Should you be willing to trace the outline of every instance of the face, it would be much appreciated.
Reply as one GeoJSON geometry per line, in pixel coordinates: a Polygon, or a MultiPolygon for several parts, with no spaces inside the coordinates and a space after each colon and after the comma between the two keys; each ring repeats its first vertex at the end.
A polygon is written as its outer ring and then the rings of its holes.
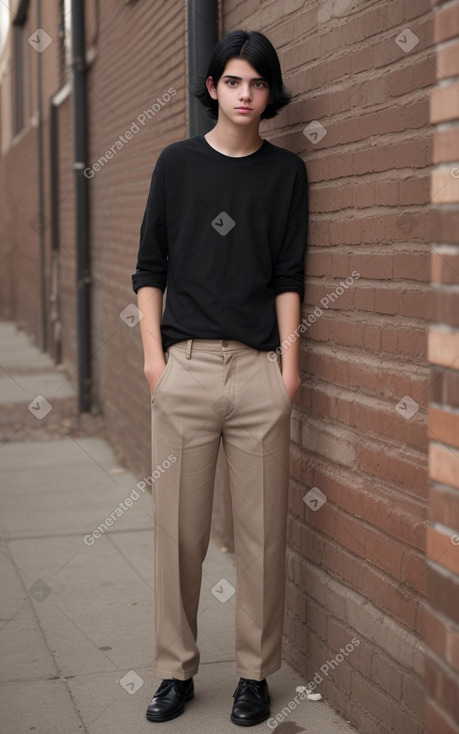
{"type": "Polygon", "coordinates": [[[235,58],[228,61],[216,88],[211,77],[207,78],[206,85],[211,98],[218,100],[219,108],[219,119],[221,114],[236,125],[249,125],[256,122],[257,124],[269,101],[270,92],[268,83],[246,60],[235,58]]]}

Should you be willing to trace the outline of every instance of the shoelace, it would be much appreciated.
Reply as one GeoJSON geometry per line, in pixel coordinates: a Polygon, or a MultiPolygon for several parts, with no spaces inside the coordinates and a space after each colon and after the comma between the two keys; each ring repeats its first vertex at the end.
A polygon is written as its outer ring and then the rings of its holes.
{"type": "Polygon", "coordinates": [[[172,679],[164,679],[160,685],[155,695],[155,698],[163,695],[167,695],[171,689],[177,682],[176,680],[172,679]]]}
{"type": "Polygon", "coordinates": [[[234,696],[239,694],[243,694],[246,690],[250,690],[250,692],[254,693],[258,699],[263,700],[261,681],[254,680],[250,679],[244,679],[238,686],[234,694],[234,696]]]}

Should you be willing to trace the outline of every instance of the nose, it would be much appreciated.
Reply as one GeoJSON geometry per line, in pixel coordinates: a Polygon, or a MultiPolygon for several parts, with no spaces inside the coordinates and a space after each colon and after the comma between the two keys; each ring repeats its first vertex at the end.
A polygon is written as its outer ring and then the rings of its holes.
{"type": "Polygon", "coordinates": [[[241,101],[244,100],[248,100],[251,98],[251,94],[250,85],[247,83],[242,83],[240,89],[240,94],[239,94],[241,101]]]}

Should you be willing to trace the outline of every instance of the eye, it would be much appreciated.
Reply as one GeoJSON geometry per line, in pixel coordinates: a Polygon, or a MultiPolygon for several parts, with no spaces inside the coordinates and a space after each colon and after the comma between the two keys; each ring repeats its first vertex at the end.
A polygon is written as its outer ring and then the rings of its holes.
{"type": "Polygon", "coordinates": [[[235,87],[237,84],[237,80],[229,79],[227,81],[226,79],[226,84],[231,87],[235,87]]]}

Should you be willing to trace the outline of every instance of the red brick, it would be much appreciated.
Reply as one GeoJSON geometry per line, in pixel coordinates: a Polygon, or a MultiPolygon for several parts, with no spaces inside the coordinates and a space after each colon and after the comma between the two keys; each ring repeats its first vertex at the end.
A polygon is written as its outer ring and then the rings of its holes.
{"type": "Polygon", "coordinates": [[[455,244],[459,243],[459,209],[453,209],[449,208],[446,210],[442,207],[432,207],[427,218],[427,230],[426,235],[431,241],[446,244],[455,244]]]}
{"type": "Polygon", "coordinates": [[[426,690],[428,695],[432,697],[443,710],[455,721],[459,721],[459,698],[457,695],[457,680],[449,672],[438,658],[432,654],[428,652],[426,656],[426,690]]]}
{"type": "Polygon", "coordinates": [[[429,274],[430,254],[428,251],[420,252],[415,252],[411,251],[406,253],[398,253],[394,255],[393,264],[393,274],[395,279],[406,279],[427,282],[429,281],[429,274]]]}
{"type": "Polygon", "coordinates": [[[459,43],[456,41],[438,49],[436,60],[436,65],[437,79],[441,80],[447,77],[453,77],[459,75],[459,43]]]}
{"type": "Polygon", "coordinates": [[[429,449],[429,477],[432,479],[459,489],[459,451],[431,441],[429,449]]]}
{"type": "Polygon", "coordinates": [[[343,242],[348,245],[351,244],[359,244],[362,240],[362,222],[358,219],[354,219],[343,222],[343,242]]]}
{"type": "Polygon", "coordinates": [[[316,249],[310,250],[307,253],[305,264],[308,276],[329,276],[332,271],[332,255],[327,251],[321,252],[316,249]]]}
{"type": "Polygon", "coordinates": [[[413,589],[423,597],[425,597],[427,592],[427,566],[425,556],[412,551],[404,553],[404,561],[403,566],[402,579],[406,585],[413,589]]]}
{"type": "Polygon", "coordinates": [[[454,331],[443,328],[438,328],[430,327],[428,334],[428,358],[431,363],[442,365],[451,369],[459,369],[459,331],[454,331]]]}
{"type": "Polygon", "coordinates": [[[430,177],[425,176],[416,177],[412,176],[406,179],[402,179],[399,184],[399,204],[403,206],[425,204],[429,201],[430,195],[430,177]]]}
{"type": "Polygon", "coordinates": [[[400,315],[415,318],[419,318],[424,321],[428,321],[432,319],[432,314],[433,310],[432,305],[432,292],[426,288],[422,289],[415,289],[409,288],[401,292],[400,301],[400,315]]]}
{"type": "Polygon", "coordinates": [[[407,452],[386,449],[370,447],[366,448],[362,446],[358,453],[358,463],[361,470],[369,474],[383,478],[401,486],[420,496],[426,496],[426,468],[421,460],[420,456],[408,456],[407,452]]]}
{"type": "Polygon", "coordinates": [[[448,289],[442,288],[440,289],[435,289],[432,294],[433,298],[433,317],[431,320],[437,323],[457,328],[459,325],[459,292],[448,289]]]}
{"type": "Polygon", "coordinates": [[[376,569],[363,565],[358,571],[354,563],[354,572],[353,587],[364,596],[372,599],[375,605],[383,610],[391,617],[413,630],[415,629],[418,610],[418,597],[404,586],[391,579],[376,569]]]}
{"type": "Polygon", "coordinates": [[[435,129],[433,141],[433,162],[434,164],[449,162],[459,159],[459,143],[456,128],[451,129],[441,130],[435,129]]]}
{"type": "Polygon", "coordinates": [[[405,108],[404,121],[408,129],[416,129],[428,125],[430,120],[429,105],[428,98],[424,97],[416,101],[411,101],[409,105],[405,108]]]}
{"type": "Polygon", "coordinates": [[[307,507],[305,512],[306,516],[306,522],[313,528],[320,531],[326,535],[333,537],[334,533],[335,520],[336,516],[336,509],[329,503],[327,502],[315,511],[307,507]]]}
{"type": "Polygon", "coordinates": [[[366,216],[361,222],[361,237],[360,241],[363,243],[373,243],[378,245],[386,239],[387,227],[387,218],[380,216],[381,217],[366,216]]]}
{"type": "Polygon", "coordinates": [[[368,491],[363,495],[364,503],[364,514],[365,520],[389,534],[420,550],[425,551],[425,527],[426,511],[425,507],[421,507],[408,498],[399,495],[389,494],[368,479],[368,491]]]}
{"type": "Polygon", "coordinates": [[[340,546],[350,551],[363,558],[367,556],[365,544],[365,532],[358,519],[337,511],[336,515],[334,529],[334,539],[340,546]]]}
{"type": "MultiPolygon", "coordinates": [[[[381,329],[375,325],[367,324],[364,331],[364,345],[366,350],[379,353],[381,349],[382,340],[381,329]]],[[[355,298],[355,303],[357,308],[361,308],[358,305],[359,293],[364,293],[364,289],[360,289],[360,291],[356,291],[355,298]]],[[[365,292],[369,291],[372,293],[372,289],[365,289],[365,292]]],[[[369,306],[368,300],[364,300],[369,306]]],[[[372,308],[368,308],[367,310],[372,310],[372,308]]]]}
{"type": "Polygon", "coordinates": [[[429,408],[428,423],[428,434],[430,438],[459,448],[459,411],[445,410],[432,406],[429,408]]]}
{"type": "Polygon", "coordinates": [[[361,323],[354,321],[349,321],[338,323],[333,320],[330,324],[330,339],[337,344],[362,347],[363,345],[363,327],[361,323]]]}
{"type": "Polygon", "coordinates": [[[388,82],[388,92],[391,97],[395,97],[406,94],[414,88],[414,68],[410,65],[395,70],[389,75],[388,82]]]}
{"type": "MultiPolygon", "coordinates": [[[[350,274],[354,269],[349,261],[350,259],[348,254],[340,253],[334,253],[332,257],[332,261],[331,274],[334,278],[344,278],[348,277],[353,278],[350,274]]],[[[353,290],[354,288],[352,282],[350,286],[353,290]]]]}
{"type": "Polygon", "coordinates": [[[448,285],[459,283],[459,253],[453,248],[445,246],[440,248],[435,248],[432,253],[431,262],[431,279],[436,282],[448,285]]]}
{"type": "Polygon", "coordinates": [[[444,711],[428,696],[426,703],[427,711],[427,730],[428,734],[459,734],[459,727],[449,715],[444,711]]]}
{"type": "Polygon", "coordinates": [[[459,574],[459,533],[451,533],[430,525],[427,528],[427,545],[426,554],[428,559],[457,575],[459,574]],[[452,541],[456,537],[458,542],[456,545],[452,541]]]}
{"type": "Polygon", "coordinates": [[[434,42],[438,44],[456,36],[459,34],[459,9],[455,3],[446,7],[440,9],[435,13],[434,20],[434,42]]]}
{"type": "Polygon", "coordinates": [[[364,537],[364,555],[366,559],[374,565],[383,570],[396,579],[401,579],[401,571],[404,554],[403,548],[394,539],[387,537],[371,528],[367,528],[364,537]]]}
{"type": "Polygon", "coordinates": [[[356,576],[363,567],[363,561],[356,562],[356,559],[337,544],[331,542],[327,539],[323,539],[323,550],[321,562],[324,569],[330,571],[341,578],[343,582],[355,588],[355,580],[356,576]]]}
{"type": "Polygon", "coordinates": [[[459,631],[456,627],[454,630],[452,625],[448,625],[446,636],[446,652],[445,659],[455,673],[459,675],[459,631]]]}
{"type": "Polygon", "coordinates": [[[384,254],[375,253],[359,254],[352,257],[352,268],[359,272],[361,278],[368,278],[388,280],[392,278],[392,265],[393,261],[392,257],[392,253],[388,252],[384,254]]]}
{"type": "Polygon", "coordinates": [[[446,86],[433,89],[431,93],[431,111],[430,115],[432,123],[439,123],[457,119],[459,116],[459,93],[453,84],[446,86]]]}
{"type": "Polygon", "coordinates": [[[385,314],[390,314],[392,315],[398,313],[400,309],[400,289],[395,287],[386,287],[375,290],[375,312],[385,314]]]}
{"type": "MultiPolygon", "coordinates": [[[[447,204],[453,204],[459,202],[459,180],[452,175],[453,172],[453,166],[441,166],[432,170],[431,179],[431,197],[432,203],[436,205],[447,204]]],[[[455,165],[454,170],[459,170],[455,165]]]]}
{"type": "Polygon", "coordinates": [[[442,621],[429,606],[428,603],[423,605],[423,611],[421,617],[422,621],[420,631],[424,639],[427,646],[440,658],[445,656],[446,650],[446,628],[442,621]]]}
{"type": "Polygon", "coordinates": [[[430,508],[429,519],[433,522],[439,523],[452,528],[459,528],[459,493],[451,488],[436,484],[432,482],[430,493],[430,508]]]}
{"type": "Polygon", "coordinates": [[[351,471],[347,472],[341,466],[339,469],[328,462],[322,465],[320,464],[316,465],[310,475],[306,477],[306,481],[320,488],[330,501],[341,508],[357,517],[363,518],[363,501],[366,494],[366,490],[364,490],[362,480],[351,471]]]}
{"type": "Polygon", "coordinates": [[[459,408],[459,371],[450,369],[437,368],[432,365],[431,369],[430,398],[433,402],[442,403],[450,407],[459,408]]]}
{"type": "Polygon", "coordinates": [[[432,608],[448,618],[457,626],[459,623],[459,585],[451,573],[447,574],[440,572],[435,566],[428,566],[428,598],[432,608]]]}

